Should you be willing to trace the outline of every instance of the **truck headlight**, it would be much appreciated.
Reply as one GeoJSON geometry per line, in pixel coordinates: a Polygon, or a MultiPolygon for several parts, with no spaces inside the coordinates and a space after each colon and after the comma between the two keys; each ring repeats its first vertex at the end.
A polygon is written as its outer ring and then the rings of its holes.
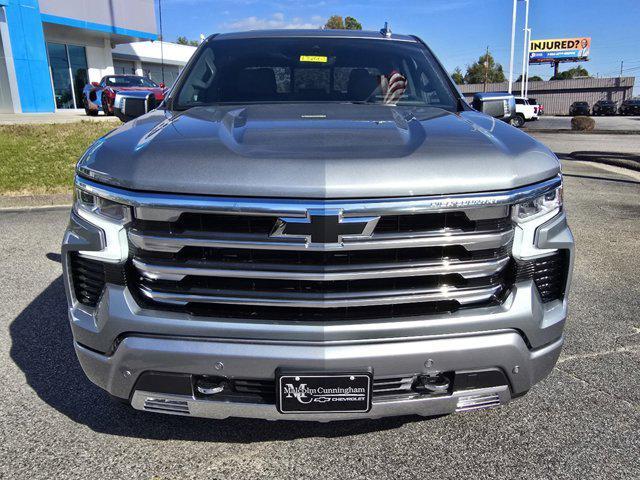
{"type": "Polygon", "coordinates": [[[516,259],[528,260],[547,255],[556,251],[555,249],[544,249],[538,248],[535,244],[535,235],[538,227],[542,225],[560,213],[562,206],[562,184],[560,186],[539,196],[512,206],[512,219],[514,223],[514,237],[512,253],[516,259]]]}
{"type": "Polygon", "coordinates": [[[129,220],[129,207],[125,205],[103,198],[80,189],[76,188],[74,197],[74,207],[77,213],[80,209],[98,216],[117,221],[129,220]]]}
{"type": "Polygon", "coordinates": [[[515,222],[520,223],[528,222],[532,220],[546,215],[550,212],[559,211],[562,206],[563,201],[562,194],[562,186],[559,187],[540,196],[522,203],[514,205],[512,212],[512,218],[515,222]]]}
{"type": "Polygon", "coordinates": [[[99,196],[76,187],[74,194],[74,202],[73,209],[76,214],[102,231],[102,240],[103,248],[98,251],[78,251],[81,255],[87,258],[113,263],[120,263],[128,258],[128,241],[125,226],[131,219],[131,211],[130,207],[99,196]]]}

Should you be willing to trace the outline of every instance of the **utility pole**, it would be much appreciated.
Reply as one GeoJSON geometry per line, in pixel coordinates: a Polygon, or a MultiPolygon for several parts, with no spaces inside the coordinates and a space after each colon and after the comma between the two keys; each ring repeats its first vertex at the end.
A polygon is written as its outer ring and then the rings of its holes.
{"type": "Polygon", "coordinates": [[[623,66],[624,62],[625,61],[621,60],[620,73],[620,77],[622,77],[623,71],[623,66]]]}
{"type": "Polygon", "coordinates": [[[509,70],[509,75],[508,92],[512,94],[513,74],[514,59],[515,35],[516,18],[517,8],[517,0],[513,0],[512,20],[511,31],[510,59],[509,70]]]}
{"type": "Polygon", "coordinates": [[[526,67],[526,74],[523,79],[525,86],[524,96],[528,98],[528,93],[529,71],[530,67],[529,56],[529,51],[531,39],[531,28],[527,28],[528,38],[527,36],[528,40],[526,43],[526,54],[527,58],[526,67]]]}
{"type": "Polygon", "coordinates": [[[489,65],[489,48],[487,45],[486,52],[484,66],[484,87],[483,92],[487,92],[488,75],[489,65]]]}
{"type": "Polygon", "coordinates": [[[525,0],[525,16],[524,39],[523,51],[522,66],[521,96],[524,97],[526,92],[524,92],[525,86],[524,78],[525,74],[526,63],[528,60],[527,56],[528,49],[527,40],[528,32],[529,10],[529,0],[525,0]]]}
{"type": "Polygon", "coordinates": [[[160,41],[161,65],[161,71],[162,83],[165,84],[165,72],[163,44],[164,39],[163,36],[162,8],[162,0],[158,0],[159,19],[160,41]]]}

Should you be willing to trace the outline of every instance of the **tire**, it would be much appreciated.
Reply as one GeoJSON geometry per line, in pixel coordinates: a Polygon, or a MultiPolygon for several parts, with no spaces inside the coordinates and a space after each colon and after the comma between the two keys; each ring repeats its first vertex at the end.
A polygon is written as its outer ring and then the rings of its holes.
{"type": "Polygon", "coordinates": [[[88,107],[86,98],[83,101],[85,113],[88,116],[97,116],[98,112],[97,110],[92,110],[88,107]]]}
{"type": "Polygon", "coordinates": [[[106,98],[103,94],[102,99],[102,109],[103,111],[105,116],[113,116],[114,114],[113,112],[109,110],[108,105],[108,101],[107,103],[106,98]]]}
{"type": "Polygon", "coordinates": [[[517,128],[521,128],[525,125],[525,120],[524,115],[520,114],[516,114],[510,121],[510,125],[511,125],[517,128]]]}

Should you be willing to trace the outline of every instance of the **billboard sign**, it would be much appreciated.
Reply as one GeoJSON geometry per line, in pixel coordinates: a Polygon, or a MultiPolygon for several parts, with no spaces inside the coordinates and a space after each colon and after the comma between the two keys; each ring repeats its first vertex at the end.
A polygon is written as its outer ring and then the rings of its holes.
{"type": "Polygon", "coordinates": [[[590,53],[591,41],[591,37],[576,37],[572,38],[531,40],[529,48],[529,63],[560,62],[568,62],[587,61],[590,53]]]}

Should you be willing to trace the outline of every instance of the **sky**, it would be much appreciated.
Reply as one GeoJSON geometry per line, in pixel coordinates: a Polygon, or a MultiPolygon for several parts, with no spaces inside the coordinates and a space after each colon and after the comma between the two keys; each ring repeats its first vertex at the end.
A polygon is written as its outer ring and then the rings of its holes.
{"type": "MultiPolygon", "coordinates": [[[[512,8],[513,0],[403,0],[396,2],[385,0],[155,0],[162,2],[163,26],[164,39],[174,41],[179,35],[194,39],[214,33],[273,28],[316,28],[324,23],[330,15],[352,16],[362,23],[364,30],[379,30],[387,20],[393,32],[418,35],[427,43],[450,73],[457,65],[464,71],[466,66],[477,60],[487,47],[508,76],[512,8]]],[[[530,0],[530,24],[533,39],[592,36],[591,61],[579,63],[594,76],[618,76],[623,61],[623,75],[636,77],[635,95],[640,93],[640,0],[530,0]]],[[[524,1],[518,1],[514,69],[514,79],[522,72],[524,1]]],[[[530,74],[547,79],[553,74],[551,66],[537,65],[530,68],[530,74]]],[[[561,71],[579,64],[561,64],[561,71]]]]}

